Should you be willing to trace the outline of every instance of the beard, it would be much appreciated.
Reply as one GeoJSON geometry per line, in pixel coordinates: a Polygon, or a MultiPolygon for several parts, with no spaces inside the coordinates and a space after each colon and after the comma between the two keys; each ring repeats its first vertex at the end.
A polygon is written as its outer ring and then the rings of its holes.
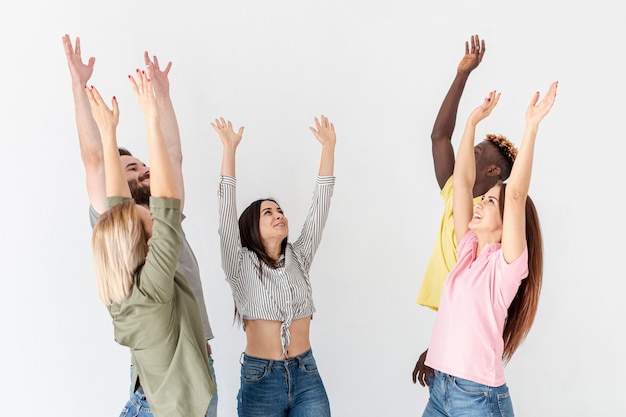
{"type": "Polygon", "coordinates": [[[150,189],[149,185],[142,184],[137,180],[133,180],[135,181],[128,182],[131,194],[136,204],[141,205],[148,206],[150,197],[150,189]]]}

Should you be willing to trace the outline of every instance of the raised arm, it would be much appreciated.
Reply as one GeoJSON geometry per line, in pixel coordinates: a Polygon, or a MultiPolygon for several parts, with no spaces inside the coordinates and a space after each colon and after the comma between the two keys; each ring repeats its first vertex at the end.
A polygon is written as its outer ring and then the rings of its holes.
{"type": "Polygon", "coordinates": [[[315,118],[315,128],[311,127],[310,128],[316,138],[322,144],[322,151],[320,163],[320,167],[318,173],[319,176],[334,176],[334,162],[336,139],[335,129],[333,124],[329,122],[328,118],[322,114],[320,118],[321,119],[315,118]]]}
{"type": "Polygon", "coordinates": [[[161,129],[171,162],[173,172],[180,197],[182,212],[184,205],[184,183],[182,169],[182,154],[180,134],[176,116],[170,95],[168,75],[172,65],[169,61],[164,70],[161,70],[157,56],[153,56],[152,61],[147,51],[144,54],[144,60],[146,67],[146,71],[151,81],[155,96],[157,109],[159,114],[161,129]]]}
{"type": "Polygon", "coordinates": [[[83,63],[81,56],[81,47],[80,38],[77,37],[73,47],[70,37],[66,34],[62,38],[64,48],[71,76],[75,113],[81,156],[85,170],[87,191],[90,203],[97,212],[102,213],[107,209],[106,198],[103,148],[99,128],[92,115],[90,104],[85,88],[93,72],[95,57],[90,57],[87,64],[83,63]]]}
{"type": "Polygon", "coordinates": [[[84,88],[89,102],[93,119],[97,125],[102,141],[105,178],[105,191],[106,197],[120,197],[131,198],[131,194],[119,156],[118,147],[116,137],[116,129],[119,119],[119,109],[117,101],[114,96],[112,100],[112,110],[110,110],[95,87],[84,88]]]}
{"type": "Polygon", "coordinates": [[[480,41],[479,35],[471,36],[470,41],[465,43],[465,54],[458,66],[456,75],[450,88],[445,97],[435,121],[431,135],[433,159],[436,177],[441,190],[453,172],[455,161],[454,151],[451,141],[456,122],[457,113],[461,96],[470,73],[479,65],[483,57],[485,50],[485,44],[484,40],[480,41]]]}
{"type": "Polygon", "coordinates": [[[550,86],[546,95],[538,104],[539,92],[535,92],[526,112],[526,123],[522,141],[508,181],[505,197],[503,224],[502,247],[504,259],[509,263],[515,261],[522,253],[526,245],[525,205],[530,183],[535,144],[539,124],[548,113],[553,105],[555,100],[558,83],[554,82],[550,86]]]}
{"type": "Polygon", "coordinates": [[[231,282],[236,279],[238,268],[238,259],[242,246],[237,217],[235,167],[236,150],[242,138],[244,128],[240,127],[236,133],[233,129],[231,122],[221,118],[210,124],[218,134],[223,145],[223,154],[221,172],[222,177],[219,187],[219,222],[218,233],[220,237],[221,264],[226,276],[227,281],[231,282]]]}
{"type": "Polygon", "coordinates": [[[215,119],[215,122],[210,124],[218,134],[223,145],[223,155],[222,160],[221,175],[236,178],[235,164],[236,160],[236,151],[238,146],[241,141],[244,130],[243,126],[239,128],[237,132],[234,132],[231,121],[227,121],[223,118],[215,119]]]}
{"type": "Polygon", "coordinates": [[[492,91],[479,107],[474,110],[467,119],[464,132],[458,149],[456,162],[454,167],[453,188],[453,216],[456,239],[458,243],[468,230],[468,226],[473,214],[473,190],[476,174],[476,166],[474,152],[475,131],[478,123],[489,115],[498,102],[501,94],[492,91]]]}
{"type": "Polygon", "coordinates": [[[151,168],[150,175],[150,184],[151,196],[155,197],[179,199],[181,198],[168,150],[161,127],[159,113],[154,90],[152,84],[145,71],[137,71],[137,81],[133,76],[129,76],[131,85],[144,114],[145,119],[151,168]]]}

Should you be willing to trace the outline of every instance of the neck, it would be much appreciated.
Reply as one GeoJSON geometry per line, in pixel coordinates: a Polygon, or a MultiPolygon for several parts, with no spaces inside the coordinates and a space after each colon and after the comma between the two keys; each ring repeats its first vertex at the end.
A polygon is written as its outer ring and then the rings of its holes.
{"type": "Polygon", "coordinates": [[[281,245],[282,241],[280,242],[264,242],[264,246],[266,254],[270,257],[273,261],[278,262],[280,258],[281,254],[281,245]]]}

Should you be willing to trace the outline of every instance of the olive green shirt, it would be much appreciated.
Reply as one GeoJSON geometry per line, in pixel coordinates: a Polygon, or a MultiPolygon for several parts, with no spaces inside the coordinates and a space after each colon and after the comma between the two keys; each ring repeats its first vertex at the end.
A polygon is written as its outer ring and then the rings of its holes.
{"type": "MultiPolygon", "coordinates": [[[[180,201],[175,199],[150,198],[150,209],[153,220],[152,236],[148,242],[149,249],[144,266],[138,268],[130,294],[120,303],[115,303],[108,307],[113,320],[115,339],[118,343],[130,348],[133,368],[132,385],[134,391],[138,376],[155,417],[177,416],[192,417],[204,416],[216,387],[210,373],[204,334],[196,298],[186,279],[175,270],[181,241],[181,223],[180,201]]],[[[124,200],[116,197],[108,200],[109,207],[124,200]]]]}

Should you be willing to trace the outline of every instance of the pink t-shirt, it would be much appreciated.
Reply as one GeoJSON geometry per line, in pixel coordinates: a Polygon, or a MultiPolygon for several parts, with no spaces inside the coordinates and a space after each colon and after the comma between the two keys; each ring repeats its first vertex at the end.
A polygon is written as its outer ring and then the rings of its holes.
{"type": "Polygon", "coordinates": [[[426,360],[427,365],[444,373],[494,387],[503,385],[505,381],[502,357],[504,344],[502,335],[508,308],[513,300],[522,281],[528,274],[528,253],[526,248],[519,258],[509,264],[503,259],[500,242],[486,245],[476,259],[477,238],[474,232],[468,231],[458,244],[458,261],[445,282],[426,360]]]}

